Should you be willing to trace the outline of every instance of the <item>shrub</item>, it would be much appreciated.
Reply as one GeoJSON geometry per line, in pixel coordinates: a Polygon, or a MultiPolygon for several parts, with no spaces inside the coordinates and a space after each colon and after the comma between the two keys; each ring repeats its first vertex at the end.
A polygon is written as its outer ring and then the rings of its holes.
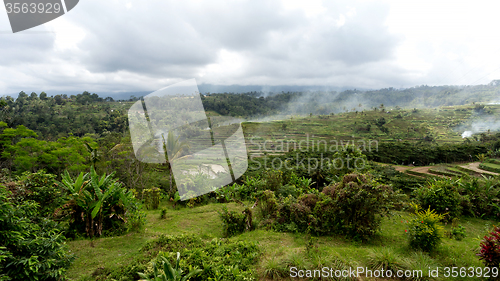
{"type": "Polygon", "coordinates": [[[24,188],[22,193],[16,196],[17,201],[31,200],[39,203],[40,213],[41,216],[52,216],[57,208],[63,205],[64,201],[64,190],[57,185],[56,180],[56,175],[48,174],[42,170],[35,173],[25,172],[18,179],[21,184],[24,188]]]}
{"type": "Polygon", "coordinates": [[[160,201],[160,189],[156,187],[154,187],[150,189],[144,189],[143,192],[144,205],[145,205],[147,209],[154,210],[158,209],[160,201]]]}
{"type": "Polygon", "coordinates": [[[425,251],[432,251],[441,243],[443,236],[443,227],[440,222],[444,216],[433,211],[429,206],[427,210],[421,210],[419,205],[414,205],[415,209],[415,213],[408,219],[408,229],[406,231],[409,236],[409,244],[411,248],[424,250],[425,251]]]}
{"type": "Polygon", "coordinates": [[[489,235],[484,236],[484,237],[480,244],[480,253],[476,254],[483,263],[488,267],[499,267],[500,263],[500,227],[495,226],[493,231],[489,233],[489,235]]]}
{"type": "Polygon", "coordinates": [[[463,213],[465,215],[484,218],[500,218],[500,213],[499,208],[496,207],[499,200],[500,190],[498,180],[493,178],[485,177],[481,180],[474,178],[463,177],[458,181],[459,191],[462,197],[467,199],[462,201],[463,213]]]}
{"type": "Polygon", "coordinates": [[[326,196],[323,196],[321,201],[317,203],[314,209],[315,216],[318,220],[318,225],[316,225],[316,232],[321,233],[340,232],[355,238],[366,240],[376,232],[379,228],[382,216],[385,216],[394,203],[395,194],[390,186],[386,185],[381,185],[371,180],[368,175],[358,174],[348,174],[343,177],[341,182],[337,183],[333,186],[325,187],[322,192],[326,196]]]}
{"type": "Polygon", "coordinates": [[[296,198],[300,196],[302,194],[302,190],[294,185],[288,184],[281,186],[277,191],[278,196],[284,198],[289,196],[290,195],[296,198]]]}
{"type": "Polygon", "coordinates": [[[275,193],[269,190],[266,190],[260,194],[258,203],[259,215],[262,219],[273,219],[277,218],[278,214],[278,202],[276,198],[275,193]]]}
{"type": "Polygon", "coordinates": [[[393,191],[390,186],[378,184],[367,175],[359,174],[349,174],[344,176],[340,182],[330,186],[325,187],[321,193],[312,188],[310,193],[304,194],[295,200],[292,195],[283,199],[277,204],[273,192],[267,191],[259,203],[264,202],[265,209],[263,218],[277,222],[275,229],[281,231],[304,232],[308,231],[316,235],[325,235],[335,233],[340,233],[356,239],[366,240],[378,230],[382,217],[394,206],[395,200],[399,198],[399,193],[393,191]]]}
{"type": "Polygon", "coordinates": [[[419,204],[424,208],[431,208],[436,212],[443,215],[443,218],[449,221],[454,218],[460,216],[462,209],[462,202],[464,199],[459,194],[457,186],[459,185],[458,181],[447,179],[435,179],[427,185],[417,189],[414,193],[419,204]]]}
{"type": "Polygon", "coordinates": [[[456,227],[452,227],[451,232],[452,237],[455,239],[460,241],[461,240],[466,237],[465,231],[465,227],[461,226],[463,225],[459,225],[456,227]]]}
{"type": "Polygon", "coordinates": [[[166,218],[167,210],[166,208],[162,208],[160,212],[160,219],[164,219],[166,218]]]}
{"type": "Polygon", "coordinates": [[[31,201],[25,201],[15,206],[9,198],[9,192],[2,186],[0,186],[0,280],[59,280],[64,278],[65,271],[69,268],[74,256],[70,254],[63,235],[57,223],[47,218],[38,218],[38,203],[31,201]]]}
{"type": "Polygon", "coordinates": [[[223,235],[226,237],[234,236],[243,232],[247,229],[247,230],[251,230],[252,226],[252,211],[248,208],[242,213],[232,211],[228,211],[227,207],[224,205],[219,215],[223,223],[223,235]]]}
{"type": "Polygon", "coordinates": [[[316,220],[313,214],[313,211],[319,199],[318,195],[313,193],[305,194],[299,197],[296,203],[290,203],[290,221],[294,223],[299,231],[303,232],[307,231],[311,224],[316,221],[316,220]]]}
{"type": "Polygon", "coordinates": [[[283,172],[280,170],[266,170],[264,173],[264,178],[266,182],[267,185],[267,189],[274,191],[278,190],[283,184],[283,172]]]}

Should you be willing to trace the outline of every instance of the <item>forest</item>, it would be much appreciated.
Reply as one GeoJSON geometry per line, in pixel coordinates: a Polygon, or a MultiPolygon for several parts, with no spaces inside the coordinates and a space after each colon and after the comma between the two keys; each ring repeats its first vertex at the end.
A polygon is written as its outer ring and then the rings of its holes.
{"type": "MultiPolygon", "coordinates": [[[[499,276],[500,254],[500,198],[500,134],[493,127],[464,138],[461,132],[475,120],[497,118],[500,106],[495,104],[500,88],[494,82],[480,86],[423,86],[399,90],[391,88],[371,91],[261,93],[203,93],[201,99],[208,117],[230,116],[241,118],[248,154],[248,167],[245,173],[230,184],[189,200],[181,200],[178,187],[172,175],[172,162],[192,154],[192,149],[170,133],[164,145],[175,157],[163,163],[143,163],[136,158],[129,130],[128,111],[137,98],[118,100],[89,93],[49,96],[46,92],[28,94],[21,92],[16,99],[4,96],[0,101],[0,280],[294,280],[293,274],[318,280],[379,280],[372,272],[391,272],[395,280],[438,280],[491,279],[499,276]],[[276,149],[281,143],[307,143],[305,150],[292,146],[276,149]],[[353,277],[335,273],[363,268],[353,277]],[[358,145],[364,141],[376,141],[373,150],[358,145]],[[361,165],[343,165],[348,158],[361,165]],[[320,142],[339,146],[309,146],[320,142]],[[439,276],[431,276],[430,269],[439,270],[439,276]]],[[[192,183],[205,181],[210,177],[199,169],[192,183]]],[[[197,135],[193,128],[186,128],[185,136],[197,135]]]]}

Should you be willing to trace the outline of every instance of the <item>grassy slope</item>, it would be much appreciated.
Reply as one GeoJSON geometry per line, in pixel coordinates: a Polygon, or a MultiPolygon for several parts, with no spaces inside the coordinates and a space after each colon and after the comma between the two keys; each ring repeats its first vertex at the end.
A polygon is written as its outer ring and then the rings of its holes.
{"type": "MultiPolygon", "coordinates": [[[[223,204],[210,204],[204,206],[174,210],[168,206],[167,219],[159,220],[159,210],[147,211],[147,224],[144,233],[133,233],[118,237],[96,239],[92,244],[89,240],[72,241],[68,243],[72,251],[76,253],[78,257],[69,271],[70,280],[76,280],[91,273],[100,268],[112,268],[125,264],[130,261],[146,241],[154,238],[160,234],[176,234],[189,233],[200,235],[204,240],[222,236],[222,228],[217,212],[222,208],[223,204]]],[[[380,234],[368,244],[362,244],[347,240],[341,237],[318,237],[312,259],[304,260],[305,254],[306,236],[302,234],[280,233],[261,229],[230,238],[236,240],[242,240],[258,242],[264,252],[259,263],[255,265],[255,269],[261,279],[270,261],[296,260],[298,266],[310,267],[315,263],[320,262],[326,266],[331,266],[332,258],[337,257],[353,267],[366,266],[368,257],[371,252],[384,249],[389,247],[403,258],[416,261],[413,252],[407,248],[405,236],[405,224],[401,222],[407,214],[402,212],[397,212],[390,218],[384,218],[380,234]]],[[[461,241],[451,240],[445,237],[443,245],[439,250],[431,255],[430,261],[432,265],[441,266],[482,266],[475,254],[479,244],[478,238],[483,236],[494,222],[464,217],[460,223],[466,227],[467,237],[461,241]]],[[[230,202],[229,209],[243,209],[239,206],[230,202]]],[[[170,204],[162,202],[163,206],[170,204]]]]}

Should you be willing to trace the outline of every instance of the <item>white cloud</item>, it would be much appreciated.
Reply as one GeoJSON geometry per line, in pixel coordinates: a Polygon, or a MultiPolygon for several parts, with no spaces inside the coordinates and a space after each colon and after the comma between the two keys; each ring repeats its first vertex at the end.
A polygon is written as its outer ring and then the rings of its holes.
{"type": "Polygon", "coordinates": [[[500,20],[491,1],[468,2],[460,1],[345,1],[237,0],[233,1],[115,0],[83,0],[66,15],[49,23],[21,33],[11,34],[5,10],[0,7],[0,92],[7,93],[31,90],[117,91],[153,90],[184,79],[197,78],[199,82],[215,84],[322,85],[369,88],[412,86],[416,85],[485,83],[500,76],[500,37],[495,36],[500,20]]]}

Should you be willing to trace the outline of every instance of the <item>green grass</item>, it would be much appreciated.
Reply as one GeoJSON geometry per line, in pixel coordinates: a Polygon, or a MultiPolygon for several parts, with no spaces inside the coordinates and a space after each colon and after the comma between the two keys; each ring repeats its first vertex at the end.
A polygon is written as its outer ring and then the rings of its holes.
{"type": "MultiPolygon", "coordinates": [[[[230,238],[235,241],[250,241],[257,242],[264,253],[254,269],[261,280],[266,275],[270,276],[282,275],[292,266],[316,267],[320,265],[330,266],[334,265],[367,266],[373,263],[372,257],[374,252],[379,252],[389,247],[396,256],[396,261],[415,266],[419,264],[422,254],[409,249],[407,245],[404,220],[408,213],[402,212],[395,212],[393,216],[383,220],[380,232],[368,243],[355,242],[345,237],[337,236],[319,237],[315,240],[313,248],[307,253],[306,248],[307,240],[304,234],[281,233],[263,229],[259,229],[230,238]]],[[[166,219],[160,219],[160,210],[147,211],[147,223],[143,232],[139,233],[132,233],[117,237],[100,238],[92,242],[88,240],[80,240],[67,242],[71,249],[78,257],[70,269],[68,277],[72,280],[78,280],[82,278],[88,278],[94,271],[113,269],[132,261],[146,241],[153,239],[161,234],[195,234],[206,240],[222,236],[222,227],[217,211],[221,209],[224,204],[210,204],[193,208],[182,207],[177,210],[172,209],[170,202],[162,202],[161,207],[168,207],[166,219]]],[[[435,252],[424,258],[439,266],[482,266],[475,254],[479,244],[479,238],[485,235],[495,222],[472,218],[462,218],[461,224],[466,228],[467,237],[461,241],[444,238],[443,243],[435,252]]],[[[232,203],[227,204],[229,210],[242,210],[242,206],[232,203]]],[[[452,229],[448,224],[445,229],[452,229]]]]}
{"type": "Polygon", "coordinates": [[[500,164],[488,163],[484,162],[486,163],[481,163],[479,166],[480,169],[483,169],[487,171],[493,172],[500,173],[500,164]]]}

